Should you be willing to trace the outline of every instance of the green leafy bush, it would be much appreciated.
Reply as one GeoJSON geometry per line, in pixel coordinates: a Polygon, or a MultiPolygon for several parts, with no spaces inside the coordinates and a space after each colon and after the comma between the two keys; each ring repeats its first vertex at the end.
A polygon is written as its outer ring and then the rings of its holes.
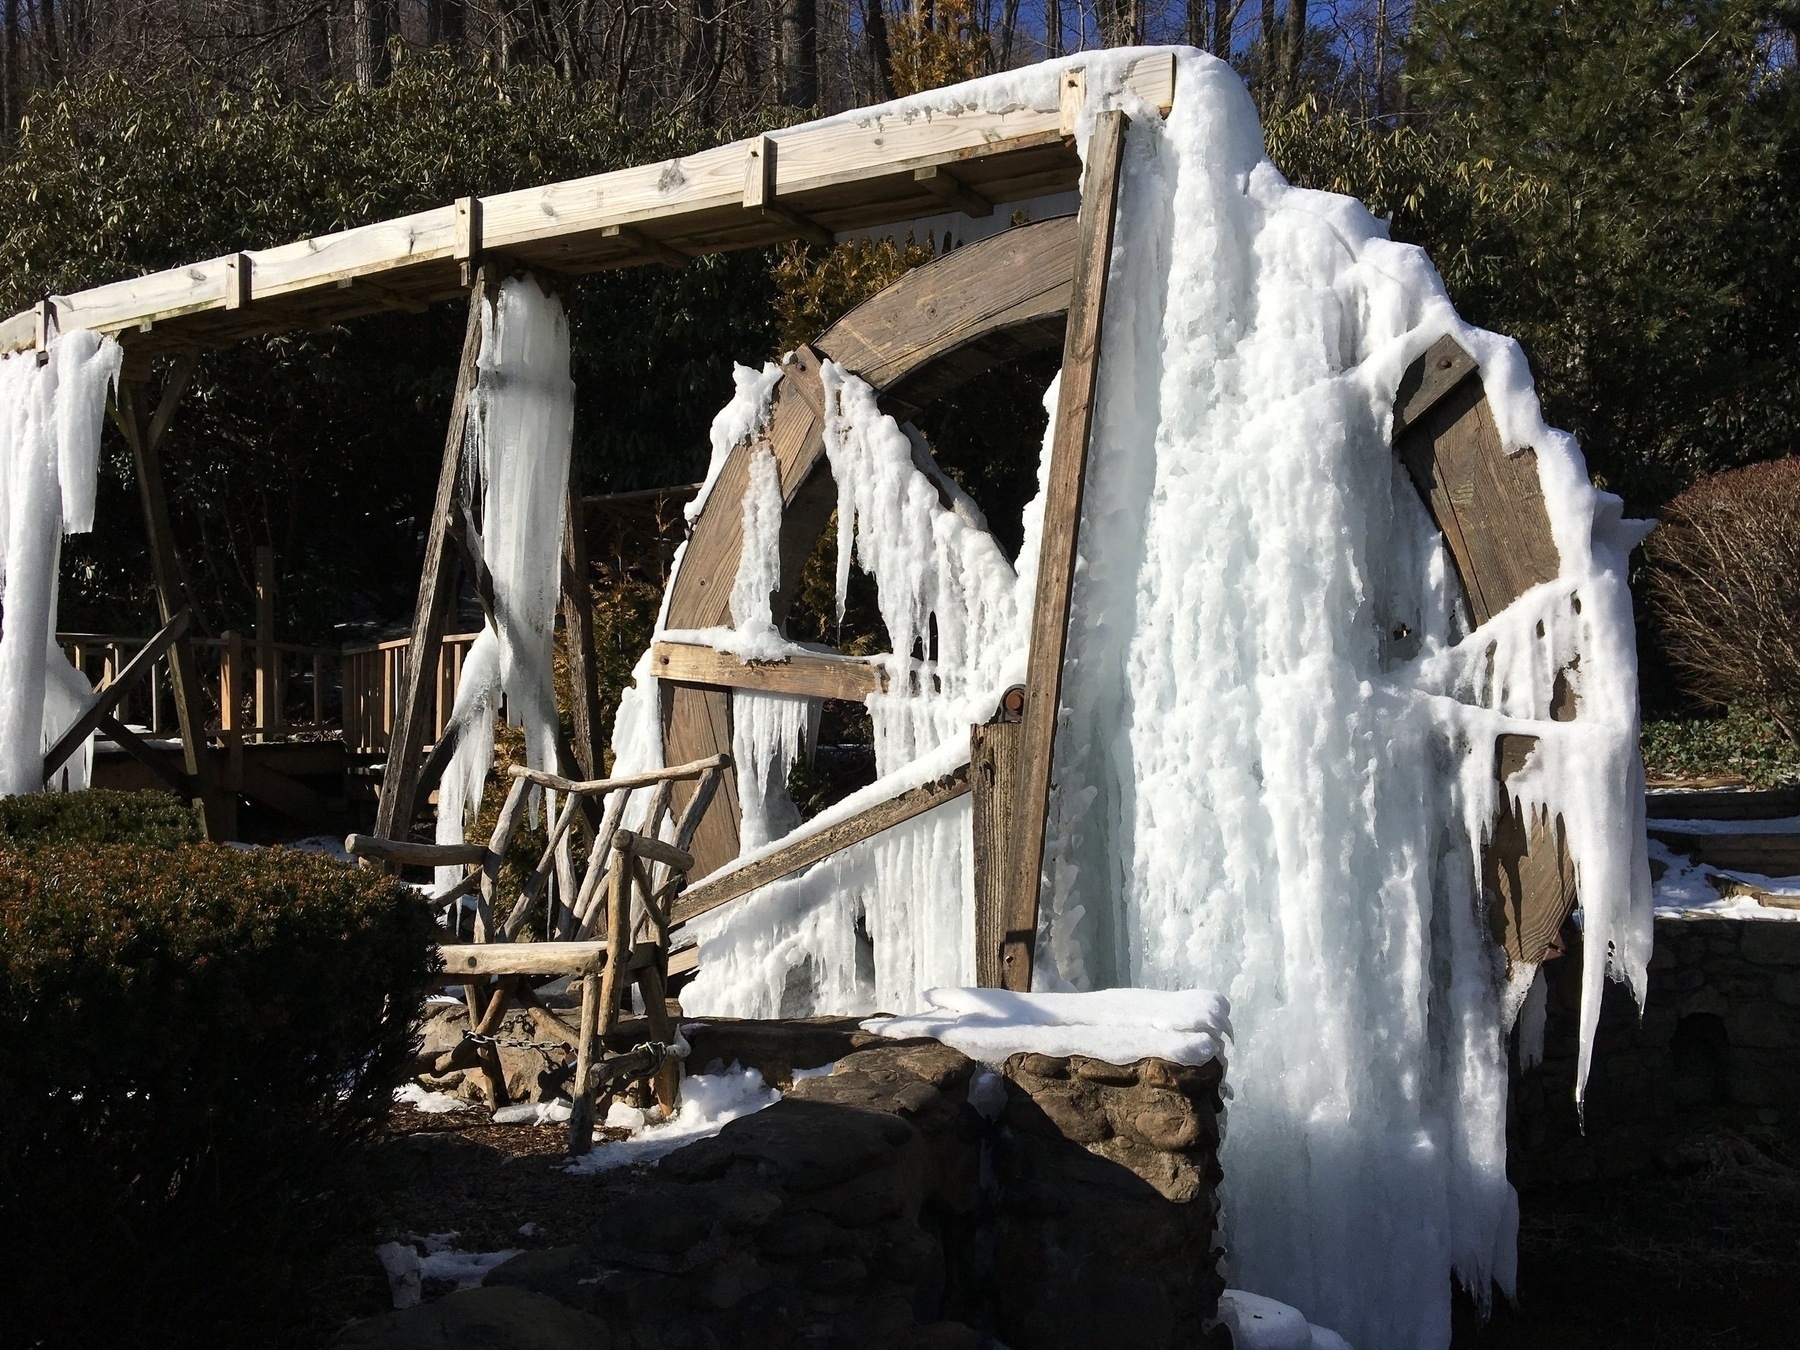
{"type": "Polygon", "coordinates": [[[116,844],[0,852],[0,1222],[0,1264],[11,1288],[5,1320],[49,1345],[104,1336],[111,1344],[260,1343],[279,1340],[270,1312],[292,1278],[290,1266],[338,1212],[330,1195],[386,1113],[409,1058],[437,930],[423,903],[393,879],[310,855],[199,844],[166,850],[116,844]]]}
{"type": "Polygon", "coordinates": [[[203,834],[193,809],[170,794],[155,792],[127,792],[99,789],[72,793],[48,792],[0,798],[0,850],[75,844],[137,844],[160,849],[199,842],[203,834]]]}

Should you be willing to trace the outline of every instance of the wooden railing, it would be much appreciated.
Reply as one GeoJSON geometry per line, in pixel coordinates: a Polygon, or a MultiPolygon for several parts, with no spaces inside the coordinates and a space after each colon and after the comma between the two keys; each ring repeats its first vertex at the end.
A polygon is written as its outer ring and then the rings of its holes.
{"type": "MultiPolygon", "coordinates": [[[[263,642],[230,630],[218,638],[191,638],[207,708],[207,729],[216,739],[258,742],[340,734],[347,749],[359,753],[385,752],[392,723],[396,683],[404,674],[408,642],[405,638],[338,649],[283,642],[263,642]]],[[[111,684],[146,641],[142,637],[100,633],[59,633],[56,639],[73,665],[101,690],[111,684]]],[[[178,734],[167,656],[163,654],[119,702],[115,712],[120,722],[148,728],[152,737],[178,734]]],[[[449,718],[465,654],[478,634],[447,635],[439,655],[431,728],[434,741],[449,718]]]]}
{"type": "MultiPolygon", "coordinates": [[[[358,646],[346,646],[342,653],[342,734],[347,749],[360,753],[379,753],[388,749],[396,708],[396,692],[406,673],[409,638],[397,639],[358,646]]],[[[465,656],[478,634],[445,635],[438,653],[436,674],[432,682],[433,705],[429,714],[427,742],[436,742],[448,722],[465,656]]]]}

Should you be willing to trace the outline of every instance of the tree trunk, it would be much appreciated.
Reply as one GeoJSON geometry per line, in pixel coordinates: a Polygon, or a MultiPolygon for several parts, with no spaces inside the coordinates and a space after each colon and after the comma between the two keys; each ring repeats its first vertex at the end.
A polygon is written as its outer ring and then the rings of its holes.
{"type": "Polygon", "coordinates": [[[864,20],[866,41],[870,57],[875,70],[875,86],[878,99],[890,99],[894,97],[891,69],[892,55],[885,15],[885,0],[865,0],[864,20]]]}
{"type": "Polygon", "coordinates": [[[818,87],[816,0],[780,0],[781,62],[781,103],[798,108],[811,108],[817,103],[818,87]]]}
{"type": "Polygon", "coordinates": [[[1232,53],[1235,22],[1244,0],[1214,0],[1212,18],[1212,38],[1208,50],[1222,59],[1229,60],[1232,53]]]}
{"type": "Polygon", "coordinates": [[[1045,0],[1045,54],[1047,58],[1061,55],[1063,44],[1061,0],[1045,0]]]}
{"type": "Polygon", "coordinates": [[[368,91],[385,82],[389,72],[387,43],[388,31],[388,0],[352,0],[352,44],[355,82],[359,90],[368,91]]]}
{"type": "Polygon", "coordinates": [[[4,21],[4,52],[0,59],[0,138],[9,141],[16,130],[22,114],[23,91],[21,81],[20,45],[22,38],[20,18],[20,0],[5,0],[4,21]]]}
{"type": "Polygon", "coordinates": [[[466,29],[466,0],[427,0],[426,8],[427,30],[428,45],[444,44],[460,50],[466,29]]]}
{"type": "Polygon", "coordinates": [[[1279,108],[1285,110],[1299,101],[1301,88],[1301,69],[1305,46],[1307,5],[1306,0],[1288,0],[1285,37],[1283,42],[1279,108]]]}

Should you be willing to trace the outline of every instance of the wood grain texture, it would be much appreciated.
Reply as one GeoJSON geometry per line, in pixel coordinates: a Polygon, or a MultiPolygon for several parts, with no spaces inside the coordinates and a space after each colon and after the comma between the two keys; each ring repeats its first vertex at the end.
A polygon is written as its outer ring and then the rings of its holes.
{"type": "Polygon", "coordinates": [[[191,611],[184,607],[178,611],[133,657],[105,688],[98,692],[93,703],[64,733],[45,756],[42,781],[48,783],[55,773],[93,732],[139,679],[148,674],[164,651],[189,630],[191,611]]]}
{"type": "Polygon", "coordinates": [[[797,654],[781,661],[747,662],[714,648],[693,644],[657,641],[652,649],[652,668],[659,679],[684,683],[853,701],[860,701],[886,687],[885,673],[881,667],[863,659],[832,654],[797,654]]]}
{"type": "Polygon", "coordinates": [[[1013,815],[1016,801],[1020,723],[1003,721],[970,727],[971,753],[972,832],[977,986],[985,988],[1002,988],[1004,976],[1003,952],[1009,938],[1006,925],[1006,899],[1009,864],[1013,848],[1013,815]]]}
{"type": "Polygon", "coordinates": [[[970,789],[969,769],[965,766],[935,782],[904,792],[818,833],[799,840],[745,865],[712,877],[679,894],[670,920],[674,928],[733,900],[820,861],[840,851],[967,793],[970,789]]]}
{"type": "Polygon", "coordinates": [[[458,980],[466,976],[527,975],[584,975],[599,970],[605,959],[605,942],[513,942],[454,945],[441,945],[438,950],[445,964],[439,978],[445,981],[458,980]]]}
{"type": "Polygon", "coordinates": [[[1004,909],[1003,983],[1008,990],[1028,991],[1031,985],[1047,815],[1052,787],[1052,762],[1090,435],[1101,350],[1100,343],[1127,121],[1123,113],[1109,111],[1098,118],[1089,144],[1059,398],[1045,490],[1045,509],[1027,669],[1027,694],[1018,745],[1019,774],[1010,871],[1004,909]]]}
{"type": "MultiPolygon", "coordinates": [[[[1445,336],[1406,370],[1395,398],[1395,449],[1446,541],[1473,622],[1482,625],[1532,587],[1555,578],[1561,570],[1532,450],[1506,453],[1473,357],[1453,339],[1445,336]]],[[[1560,952],[1559,934],[1576,901],[1575,871],[1561,818],[1523,817],[1503,789],[1501,809],[1482,857],[1482,872],[1494,937],[1511,961],[1535,963],[1560,952]]],[[[1495,772],[1502,785],[1525,765],[1536,742],[1530,736],[1502,735],[1495,744],[1495,772]]],[[[1575,700],[1568,681],[1559,674],[1550,709],[1555,720],[1568,720],[1576,714],[1575,700]]]]}

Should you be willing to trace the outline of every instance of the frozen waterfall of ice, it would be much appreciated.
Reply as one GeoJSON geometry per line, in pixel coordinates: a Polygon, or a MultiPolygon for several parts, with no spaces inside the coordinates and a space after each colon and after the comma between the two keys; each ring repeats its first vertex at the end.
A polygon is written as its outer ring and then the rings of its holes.
{"type": "MultiPolygon", "coordinates": [[[[1218,990],[1232,1007],[1233,1121],[1222,1164],[1229,1274],[1368,1348],[1447,1346],[1452,1272],[1482,1301],[1514,1285],[1517,1207],[1504,1171],[1505,1034],[1534,972],[1507,970],[1489,935],[1477,864],[1498,805],[1493,741],[1503,731],[1536,737],[1537,753],[1509,785],[1521,807],[1561,814],[1577,869],[1585,933],[1583,1060],[1608,974],[1642,995],[1651,934],[1627,557],[1643,530],[1591,484],[1573,439],[1545,425],[1517,344],[1462,323],[1429,261],[1349,198],[1291,187],[1266,160],[1252,101],[1229,66],[1184,49],[1167,120],[1118,91],[1131,51],[1092,53],[844,115],[871,126],[959,107],[1056,107],[1060,66],[1086,67],[1083,144],[1101,107],[1130,112],[1056,755],[1035,984],[1039,990],[1218,990]],[[1393,398],[1405,368],[1444,334],[1474,355],[1503,441],[1534,452],[1562,571],[1472,632],[1443,542],[1390,446],[1393,398]],[[1580,700],[1574,722],[1549,717],[1559,671],[1580,700]]],[[[870,698],[881,782],[827,814],[833,818],[957,765],[968,730],[1022,672],[1042,508],[1030,509],[1017,577],[973,518],[912,461],[910,441],[856,378],[827,365],[826,447],[840,492],[840,593],[852,556],[874,576],[893,649],[887,694],[870,698]]],[[[973,983],[968,806],[959,800],[698,920],[701,972],[685,997],[690,1012],[749,1016],[919,1011],[927,987],[973,983]]]]}
{"type": "MultiPolygon", "coordinates": [[[[529,277],[506,279],[493,302],[483,307],[477,383],[469,399],[462,484],[465,515],[478,524],[480,554],[492,578],[494,615],[465,658],[451,720],[459,739],[441,785],[436,838],[441,842],[461,842],[493,759],[494,718],[502,697],[509,722],[524,729],[528,765],[555,770],[558,720],[552,676],[553,628],[559,597],[574,412],[567,319],[561,301],[529,277]]],[[[462,869],[440,869],[440,885],[460,879],[462,869]]]]}
{"type": "MultiPolygon", "coordinates": [[[[116,384],[124,352],[114,340],[88,330],[77,330],[51,338],[41,365],[36,351],[0,357],[0,634],[0,796],[42,790],[44,754],[92,701],[93,690],[55,643],[58,579],[62,535],[92,530],[101,432],[109,390],[116,384]]],[[[91,738],[56,777],[54,786],[86,787],[93,751],[91,738]]]]}

